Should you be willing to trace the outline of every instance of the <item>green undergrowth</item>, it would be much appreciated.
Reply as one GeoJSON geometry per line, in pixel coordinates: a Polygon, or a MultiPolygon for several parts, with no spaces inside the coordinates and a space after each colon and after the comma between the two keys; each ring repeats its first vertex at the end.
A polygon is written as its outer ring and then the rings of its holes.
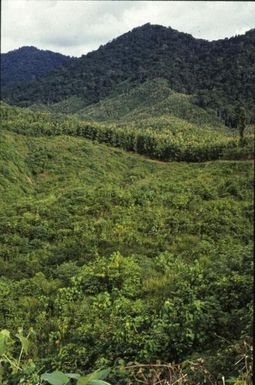
{"type": "MultiPolygon", "coordinates": [[[[127,364],[131,362],[150,363],[160,360],[166,362],[181,362],[196,357],[205,357],[209,369],[218,378],[238,377],[239,368],[237,347],[251,335],[252,307],[253,163],[247,160],[194,163],[176,162],[162,163],[79,137],[65,135],[45,136],[24,135],[13,132],[9,129],[1,131],[0,152],[1,156],[0,171],[0,264],[1,268],[0,291],[0,327],[14,332],[20,324],[26,334],[31,326],[34,332],[29,353],[38,368],[44,370],[85,373],[102,367],[127,364]]],[[[110,383],[127,384],[128,380],[123,377],[110,383]]],[[[23,111],[29,126],[30,111],[23,111]]]]}

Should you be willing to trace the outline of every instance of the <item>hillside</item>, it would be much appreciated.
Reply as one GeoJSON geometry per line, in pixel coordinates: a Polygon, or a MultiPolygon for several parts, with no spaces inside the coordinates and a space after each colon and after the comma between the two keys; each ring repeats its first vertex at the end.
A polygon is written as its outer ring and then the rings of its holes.
{"type": "Polygon", "coordinates": [[[82,371],[123,361],[153,362],[160,359],[169,362],[194,358],[194,351],[206,360],[207,367],[220,379],[222,372],[227,378],[235,376],[239,368],[234,366],[238,356],[238,350],[250,334],[250,322],[252,294],[252,213],[253,163],[248,161],[236,161],[193,164],[181,163],[159,163],[81,138],[66,136],[44,136],[24,135],[2,130],[0,140],[0,191],[1,195],[0,214],[0,262],[1,266],[0,293],[0,327],[12,329],[21,324],[26,331],[32,326],[34,330],[30,355],[40,368],[60,368],[66,371],[82,371]]]}
{"type": "Polygon", "coordinates": [[[12,132],[26,135],[43,136],[52,136],[67,135],[86,138],[101,143],[105,143],[111,146],[120,148],[141,154],[164,161],[173,161],[171,160],[194,162],[219,159],[251,159],[253,155],[253,150],[254,136],[252,132],[247,131],[243,145],[240,147],[238,131],[227,128],[211,127],[204,124],[200,125],[189,123],[186,121],[170,115],[162,115],[156,119],[148,119],[142,120],[137,126],[135,121],[120,123],[100,123],[82,119],[78,116],[68,116],[58,113],[40,112],[22,108],[14,107],[1,103],[1,112],[2,128],[12,132]]]}
{"type": "Polygon", "coordinates": [[[96,50],[78,59],[67,66],[44,78],[26,84],[2,91],[2,98],[8,102],[21,105],[30,105],[36,103],[55,103],[71,97],[81,98],[84,106],[97,102],[110,94],[117,85],[126,80],[131,84],[160,77],[168,79],[170,88],[180,93],[197,95],[197,103],[204,108],[214,108],[227,123],[231,124],[232,110],[236,103],[244,103],[249,120],[254,120],[254,95],[255,30],[251,30],[244,35],[222,40],[210,42],[194,38],[190,35],[161,26],[147,24],[123,35],[96,50]]]}
{"type": "MultiPolygon", "coordinates": [[[[141,84],[123,90],[125,84],[120,83],[118,89],[113,91],[115,95],[105,98],[98,103],[94,104],[82,109],[78,109],[77,114],[85,119],[90,119],[95,121],[114,122],[131,124],[135,121],[138,125],[144,119],[158,118],[164,116],[174,117],[181,119],[187,123],[192,123],[200,125],[206,125],[223,129],[222,121],[217,117],[214,111],[208,112],[202,108],[198,107],[195,103],[194,97],[188,95],[175,92],[169,86],[169,82],[165,79],[156,78],[153,80],[148,80],[141,84]]],[[[61,102],[52,106],[51,109],[54,111],[60,110],[61,102]]]]}
{"type": "Polygon", "coordinates": [[[72,59],[68,56],[46,50],[40,50],[34,47],[21,47],[21,48],[1,54],[1,88],[11,84],[19,82],[37,79],[43,76],[57,68],[61,67],[66,64],[70,62],[75,59],[72,59]]]}
{"type": "Polygon", "coordinates": [[[148,128],[153,125],[157,130],[164,129],[169,130],[175,126],[175,131],[177,131],[181,121],[183,126],[192,124],[206,127],[217,128],[226,132],[228,131],[221,120],[212,109],[207,111],[196,104],[195,96],[178,93],[170,89],[168,80],[161,78],[156,78],[152,80],[147,80],[141,84],[138,82],[131,85],[127,81],[119,83],[112,91],[110,95],[99,102],[85,107],[83,99],[78,97],[70,97],[60,102],[49,105],[36,104],[31,106],[31,109],[38,111],[47,111],[57,113],[74,114],[80,119],[89,120],[95,122],[101,122],[118,125],[119,127],[124,125],[139,128],[148,128]],[[164,126],[160,121],[163,116],[165,122],[164,126]]]}

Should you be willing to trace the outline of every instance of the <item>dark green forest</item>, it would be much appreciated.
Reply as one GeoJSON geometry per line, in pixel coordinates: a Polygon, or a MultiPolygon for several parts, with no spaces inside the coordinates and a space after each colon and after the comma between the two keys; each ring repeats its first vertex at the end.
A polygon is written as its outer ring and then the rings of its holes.
{"type": "MultiPolygon", "coordinates": [[[[13,78],[13,84],[2,87],[0,146],[0,385],[7,385],[252,385],[254,162],[254,30],[232,38],[210,42],[164,27],[147,24],[120,37],[79,59],[72,59],[57,70],[57,61],[46,76],[39,72],[36,80],[30,81],[13,78]]],[[[19,76],[26,73],[18,59],[11,69],[19,76]]],[[[34,65],[33,56],[27,51],[29,65],[26,72],[32,76],[34,65]]]]}
{"type": "Polygon", "coordinates": [[[233,125],[233,110],[238,103],[243,103],[250,121],[255,122],[254,100],[255,96],[255,29],[251,30],[245,34],[231,38],[210,42],[200,39],[195,39],[191,35],[158,25],[145,24],[117,38],[95,51],[83,56],[60,69],[56,69],[51,73],[39,79],[10,87],[2,87],[2,97],[9,103],[18,104],[22,106],[28,106],[35,103],[51,104],[75,96],[81,98],[84,106],[94,103],[109,95],[120,82],[127,81],[132,85],[137,82],[143,82],[147,79],[161,77],[168,80],[172,89],[178,92],[196,95],[198,105],[205,108],[213,108],[227,124],[233,125]]]}
{"type": "Polygon", "coordinates": [[[5,53],[1,53],[1,87],[5,87],[10,84],[15,85],[19,82],[37,79],[59,67],[61,67],[75,59],[61,54],[49,51],[40,50],[35,47],[21,47],[21,48],[5,53]]]}

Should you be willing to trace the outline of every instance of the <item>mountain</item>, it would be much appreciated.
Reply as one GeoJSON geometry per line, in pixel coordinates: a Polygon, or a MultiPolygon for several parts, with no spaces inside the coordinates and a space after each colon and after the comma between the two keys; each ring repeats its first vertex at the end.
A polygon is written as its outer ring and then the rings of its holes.
{"type": "Polygon", "coordinates": [[[1,54],[1,83],[2,87],[11,84],[21,81],[37,79],[51,71],[66,64],[71,62],[73,59],[68,56],[46,50],[41,50],[36,48],[32,46],[25,46],[18,49],[9,52],[1,54]]]}
{"type": "Polygon", "coordinates": [[[145,24],[117,38],[96,50],[80,58],[42,78],[31,81],[25,84],[15,85],[3,89],[2,94],[3,99],[10,103],[25,106],[37,103],[49,104],[59,102],[71,97],[81,98],[84,106],[95,103],[110,95],[119,83],[127,81],[131,87],[138,82],[142,83],[146,80],[160,77],[168,80],[171,89],[181,93],[196,95],[196,103],[205,108],[213,108],[227,123],[231,118],[231,113],[236,104],[245,104],[249,120],[255,120],[254,102],[255,94],[255,30],[251,30],[245,34],[227,39],[209,42],[205,40],[197,39],[188,34],[158,25],[145,24]]]}

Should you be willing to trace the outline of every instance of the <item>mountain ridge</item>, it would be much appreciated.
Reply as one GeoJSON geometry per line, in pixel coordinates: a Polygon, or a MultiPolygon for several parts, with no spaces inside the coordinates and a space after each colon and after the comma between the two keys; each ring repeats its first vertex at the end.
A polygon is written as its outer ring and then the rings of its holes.
{"type": "Polygon", "coordinates": [[[226,121],[232,113],[236,104],[242,104],[246,106],[248,119],[254,121],[255,117],[254,103],[255,93],[255,70],[254,66],[255,58],[255,37],[254,30],[249,30],[246,34],[226,39],[209,42],[209,41],[195,38],[191,35],[158,25],[145,24],[114,39],[110,42],[87,54],[67,64],[64,68],[56,69],[44,77],[23,84],[4,88],[2,94],[3,99],[8,103],[26,106],[37,103],[50,104],[62,101],[72,96],[82,97],[85,106],[95,103],[109,95],[114,87],[123,81],[136,82],[143,82],[147,79],[162,77],[168,80],[172,89],[178,92],[197,95],[197,103],[204,108],[213,108],[226,121]]]}
{"type": "Polygon", "coordinates": [[[74,58],[55,52],[48,50],[43,50],[33,46],[24,46],[1,54],[1,84],[4,88],[6,85],[22,81],[26,81],[35,79],[45,75],[49,72],[75,59],[74,58]]]}

